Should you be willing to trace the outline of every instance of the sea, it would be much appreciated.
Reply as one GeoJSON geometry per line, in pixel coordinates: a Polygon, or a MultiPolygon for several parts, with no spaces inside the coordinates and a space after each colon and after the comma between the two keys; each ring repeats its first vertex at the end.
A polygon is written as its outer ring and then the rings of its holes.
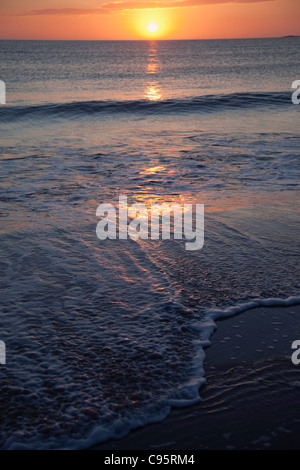
{"type": "Polygon", "coordinates": [[[299,241],[299,205],[300,107],[292,103],[293,82],[300,79],[299,56],[300,38],[174,41],[0,41],[0,79],[6,84],[6,104],[0,105],[0,237],[0,340],[6,344],[6,364],[0,365],[0,447],[6,449],[84,449],[112,438],[121,438],[137,427],[164,420],[172,408],[197,403],[201,398],[201,385],[205,382],[204,357],[216,320],[257,306],[292,305],[300,302],[299,241]],[[99,239],[96,234],[98,206],[103,203],[117,207],[120,195],[128,197],[128,204],[204,204],[204,247],[188,252],[183,239],[99,239]]]}

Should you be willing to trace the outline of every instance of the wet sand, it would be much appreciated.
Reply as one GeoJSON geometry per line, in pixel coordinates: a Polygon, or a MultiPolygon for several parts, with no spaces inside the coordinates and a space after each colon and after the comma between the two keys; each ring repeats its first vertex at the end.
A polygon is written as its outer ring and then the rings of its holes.
{"type": "Polygon", "coordinates": [[[300,340],[300,305],[289,307],[280,307],[256,308],[216,323],[218,327],[211,339],[211,346],[206,349],[205,371],[206,383],[199,391],[202,400],[199,404],[185,408],[173,409],[168,417],[161,423],[153,424],[137,429],[121,440],[113,440],[97,445],[92,449],[119,450],[151,450],[252,449],[299,449],[300,427],[299,407],[300,403],[300,366],[295,366],[291,360],[292,352],[291,345],[296,340],[300,340]]]}

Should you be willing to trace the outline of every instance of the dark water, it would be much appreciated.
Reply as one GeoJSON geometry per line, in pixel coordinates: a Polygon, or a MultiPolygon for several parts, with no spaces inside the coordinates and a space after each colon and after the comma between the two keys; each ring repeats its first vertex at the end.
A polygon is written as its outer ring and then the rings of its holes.
{"type": "Polygon", "coordinates": [[[203,340],[212,311],[224,316],[234,308],[275,302],[292,303],[299,299],[299,108],[291,103],[293,81],[299,78],[299,67],[295,60],[299,46],[299,38],[281,39],[214,41],[70,42],[0,41],[0,78],[6,82],[8,103],[0,108],[1,140],[1,259],[1,304],[0,339],[7,343],[7,366],[1,366],[0,441],[4,448],[81,448],[113,436],[122,436],[132,428],[165,417],[172,406],[193,403],[199,399],[198,386],[203,382],[203,340]],[[201,251],[186,252],[183,241],[98,240],[96,236],[96,209],[101,202],[117,204],[119,195],[127,195],[129,203],[205,203],[205,245],[201,251]]]}
{"type": "Polygon", "coordinates": [[[242,109],[265,108],[273,109],[286,107],[290,107],[290,93],[235,93],[237,94],[219,95],[210,95],[184,99],[156,100],[158,101],[139,100],[117,101],[110,100],[106,101],[87,101],[53,104],[47,104],[28,106],[20,106],[8,107],[4,109],[1,118],[5,122],[9,122],[19,120],[26,118],[42,118],[57,117],[79,119],[82,117],[103,114],[121,114],[142,116],[152,114],[183,114],[198,113],[203,114],[211,112],[226,111],[234,109],[242,109]]]}

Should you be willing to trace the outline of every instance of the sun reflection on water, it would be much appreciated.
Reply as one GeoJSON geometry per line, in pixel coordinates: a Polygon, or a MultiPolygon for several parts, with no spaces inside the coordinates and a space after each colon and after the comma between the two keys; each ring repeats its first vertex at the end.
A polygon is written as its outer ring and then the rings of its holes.
{"type": "Polygon", "coordinates": [[[151,41],[149,46],[148,59],[145,72],[147,75],[151,75],[153,78],[151,81],[146,81],[145,97],[147,100],[154,101],[158,101],[163,99],[159,84],[157,79],[154,79],[155,74],[156,76],[160,71],[160,65],[157,54],[157,45],[155,41],[151,41]]]}
{"type": "Polygon", "coordinates": [[[162,95],[160,93],[158,88],[157,88],[154,83],[153,85],[150,85],[146,90],[145,95],[146,99],[150,100],[151,101],[158,101],[162,99],[162,95]]]}
{"type": "Polygon", "coordinates": [[[159,172],[166,170],[166,167],[162,165],[160,165],[156,166],[147,168],[146,169],[141,171],[139,174],[144,175],[153,175],[159,172]]]}

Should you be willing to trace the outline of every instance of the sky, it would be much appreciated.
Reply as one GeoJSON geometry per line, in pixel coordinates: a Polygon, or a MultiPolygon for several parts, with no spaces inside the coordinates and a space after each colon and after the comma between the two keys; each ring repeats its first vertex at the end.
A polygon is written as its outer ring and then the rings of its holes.
{"type": "Polygon", "coordinates": [[[299,18],[300,0],[125,0],[0,0],[0,39],[52,39],[101,40],[176,39],[210,39],[256,37],[272,37],[290,35],[300,35],[300,23],[299,18]],[[156,24],[157,31],[151,33],[148,29],[149,24],[156,24]]]}

